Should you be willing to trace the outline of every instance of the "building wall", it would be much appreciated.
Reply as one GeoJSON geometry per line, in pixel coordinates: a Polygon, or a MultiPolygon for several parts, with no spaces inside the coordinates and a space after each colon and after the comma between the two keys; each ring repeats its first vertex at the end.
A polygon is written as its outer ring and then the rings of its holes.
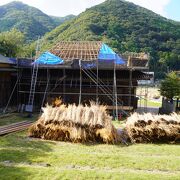
{"type": "MultiPolygon", "coordinates": [[[[12,91],[14,87],[14,85],[16,81],[16,74],[17,76],[16,72],[12,66],[13,65],[8,64],[0,63],[0,109],[2,109],[6,106],[12,91]]],[[[11,101],[9,105],[12,106],[10,105],[15,105],[17,101],[16,100],[17,91],[15,91],[11,101]]]]}
{"type": "Polygon", "coordinates": [[[0,72],[1,76],[0,74],[0,108],[6,107],[5,106],[9,98],[11,91],[11,77],[9,72],[0,72]]]}
{"type": "MultiPolygon", "coordinates": [[[[42,101],[46,87],[47,83],[47,77],[49,73],[50,78],[47,95],[44,104],[51,99],[61,96],[65,103],[74,103],[79,104],[80,80],[80,70],[72,70],[50,69],[51,70],[43,69],[39,69],[38,74],[38,80],[36,85],[35,104],[39,109],[41,107],[42,101]],[[65,76],[65,79],[61,78],[65,76]],[[58,82],[62,82],[59,85],[58,82]]],[[[135,109],[137,106],[137,99],[135,96],[136,88],[137,84],[137,80],[135,79],[132,80],[132,88],[129,88],[129,78],[128,80],[129,72],[124,70],[123,72],[117,71],[117,90],[118,98],[123,101],[123,105],[126,106],[130,105],[135,109]],[[128,95],[131,94],[131,96],[128,95]]],[[[107,96],[115,97],[113,95],[113,70],[105,71],[99,71],[99,77],[104,83],[104,88],[109,89],[109,95],[104,95],[104,93],[100,87],[98,89],[98,97],[100,102],[109,106],[116,105],[107,96]]],[[[82,91],[81,102],[85,104],[85,103],[89,103],[90,100],[96,101],[97,91],[95,83],[88,77],[82,71],[82,91]]],[[[31,69],[22,69],[22,78],[19,85],[19,98],[20,96],[19,103],[22,104],[27,104],[28,100],[31,80],[31,69]]],[[[96,71],[93,72],[96,73],[96,71]]]]}

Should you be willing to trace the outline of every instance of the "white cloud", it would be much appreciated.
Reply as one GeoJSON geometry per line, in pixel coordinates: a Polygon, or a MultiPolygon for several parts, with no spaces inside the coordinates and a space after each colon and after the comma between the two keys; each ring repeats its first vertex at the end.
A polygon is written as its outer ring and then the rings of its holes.
{"type": "Polygon", "coordinates": [[[154,12],[163,16],[167,17],[167,12],[166,14],[165,8],[170,2],[172,0],[127,0],[141,6],[153,11],[154,12]]]}
{"type": "MultiPolygon", "coordinates": [[[[106,0],[18,0],[25,3],[38,8],[44,12],[50,15],[59,16],[64,16],[69,14],[73,14],[77,15],[86,9],[90,7],[101,3],[105,1],[106,0]]],[[[146,8],[151,10],[159,14],[167,17],[167,15],[165,11],[165,8],[171,0],[127,0],[129,1],[146,8]]],[[[14,0],[0,0],[0,5],[2,5],[10,2],[14,0]]]]}

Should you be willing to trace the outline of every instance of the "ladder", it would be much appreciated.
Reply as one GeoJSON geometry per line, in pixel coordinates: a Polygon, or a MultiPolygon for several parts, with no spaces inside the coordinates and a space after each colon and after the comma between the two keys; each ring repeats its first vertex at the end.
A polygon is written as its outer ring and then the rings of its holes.
{"type": "Polygon", "coordinates": [[[33,64],[33,69],[31,81],[30,91],[29,96],[28,103],[25,107],[25,111],[31,113],[33,112],[33,108],[34,100],[36,85],[38,72],[38,66],[39,66],[37,62],[36,64],[36,58],[37,60],[38,53],[40,49],[39,42],[39,37],[38,40],[36,50],[36,56],[35,60],[33,64]]]}
{"type": "Polygon", "coordinates": [[[33,108],[34,98],[36,86],[37,79],[38,69],[38,64],[36,63],[34,63],[33,67],[33,71],[32,75],[31,84],[28,103],[26,106],[25,111],[28,112],[33,112],[33,108]]]}
{"type": "MultiPolygon", "coordinates": [[[[88,69],[82,68],[82,66],[80,67],[85,74],[97,85],[98,85],[99,89],[101,89],[102,93],[103,92],[113,103],[114,101],[113,93],[112,93],[110,88],[108,86],[107,88],[105,84],[99,77],[98,79],[99,83],[97,84],[96,78],[97,80],[96,74],[90,69],[86,70],[88,69]]],[[[115,93],[117,99],[116,106],[120,106],[123,107],[123,102],[118,96],[117,98],[117,93],[116,91],[118,90],[114,91],[116,92],[116,95],[115,93]]],[[[128,115],[128,113],[127,112],[123,110],[123,108],[120,110],[123,114],[128,115]]]]}

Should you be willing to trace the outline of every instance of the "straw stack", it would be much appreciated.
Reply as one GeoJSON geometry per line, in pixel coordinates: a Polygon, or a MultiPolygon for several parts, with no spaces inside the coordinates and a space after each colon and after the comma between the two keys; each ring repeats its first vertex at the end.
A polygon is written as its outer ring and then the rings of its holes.
{"type": "Polygon", "coordinates": [[[76,106],[75,104],[69,105],[65,105],[63,104],[58,107],[53,107],[48,105],[44,108],[42,108],[43,112],[42,116],[40,117],[38,121],[29,128],[29,136],[32,137],[41,138],[49,140],[65,141],[78,142],[94,142],[115,143],[118,141],[117,132],[112,123],[112,117],[107,114],[106,107],[92,102],[91,101],[90,106],[86,105],[85,106],[81,105],[76,106]]]}
{"type": "Polygon", "coordinates": [[[180,116],[175,113],[174,113],[170,115],[153,115],[150,113],[144,114],[142,115],[137,113],[133,113],[127,120],[126,125],[126,130],[128,134],[131,141],[132,142],[139,143],[158,142],[176,142],[180,140],[180,116]]]}

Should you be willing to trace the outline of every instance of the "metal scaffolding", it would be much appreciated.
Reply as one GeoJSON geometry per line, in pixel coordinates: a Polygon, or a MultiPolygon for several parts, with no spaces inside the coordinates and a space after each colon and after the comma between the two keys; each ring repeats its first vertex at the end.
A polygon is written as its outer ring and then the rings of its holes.
{"type": "MultiPolygon", "coordinates": [[[[128,56],[126,65],[118,65],[114,62],[112,67],[107,67],[106,62],[104,62],[104,66],[101,68],[98,59],[98,55],[102,42],[90,42],[88,41],[84,42],[63,42],[59,43],[50,50],[50,52],[62,58],[66,63],[60,66],[48,67],[44,66],[40,67],[41,71],[47,69],[47,79],[39,76],[36,83],[37,89],[34,93],[42,96],[41,107],[50,95],[63,97],[64,102],[66,102],[67,95],[69,95],[78,97],[78,104],[82,103],[82,100],[85,95],[89,100],[91,97],[95,97],[95,101],[98,103],[100,98],[105,96],[112,103],[108,104],[108,109],[112,110],[114,117],[118,119],[119,114],[123,114],[128,115],[127,111],[131,111],[134,109],[132,99],[136,98],[136,94],[134,93],[134,89],[138,86],[133,84],[133,74],[136,70],[147,69],[146,64],[148,62],[144,54],[134,56],[130,55],[128,56]],[[117,73],[124,70],[130,73],[127,79],[126,78],[127,83],[123,84],[119,84],[119,79],[117,79],[117,73]],[[112,77],[108,77],[100,76],[100,72],[104,71],[105,72],[107,68],[112,71],[112,77]],[[83,66],[83,62],[91,62],[95,63],[95,67],[91,68],[87,68],[83,66]],[[53,76],[52,72],[58,69],[63,72],[60,75],[56,74],[53,76]],[[78,61],[78,65],[76,68],[72,68],[71,65],[78,61]],[[93,92],[84,92],[84,88],[90,90],[88,89],[93,89],[93,92]],[[128,103],[124,104],[123,98],[127,97],[128,103]],[[121,92],[120,89],[128,89],[127,92],[121,92]],[[67,66],[67,62],[70,62],[70,66],[67,66]],[[65,71],[71,71],[71,74],[69,74],[65,71]],[[57,90],[62,89],[58,93],[57,90]],[[70,88],[71,92],[68,91],[70,88]]],[[[28,75],[22,77],[28,79],[18,82],[18,90],[21,95],[21,99],[31,92],[25,88],[29,85],[28,75]]],[[[23,71],[23,67],[19,69],[23,71]]],[[[21,103],[26,103],[25,100],[21,103]]],[[[38,95],[37,98],[41,98],[38,95]]]]}

